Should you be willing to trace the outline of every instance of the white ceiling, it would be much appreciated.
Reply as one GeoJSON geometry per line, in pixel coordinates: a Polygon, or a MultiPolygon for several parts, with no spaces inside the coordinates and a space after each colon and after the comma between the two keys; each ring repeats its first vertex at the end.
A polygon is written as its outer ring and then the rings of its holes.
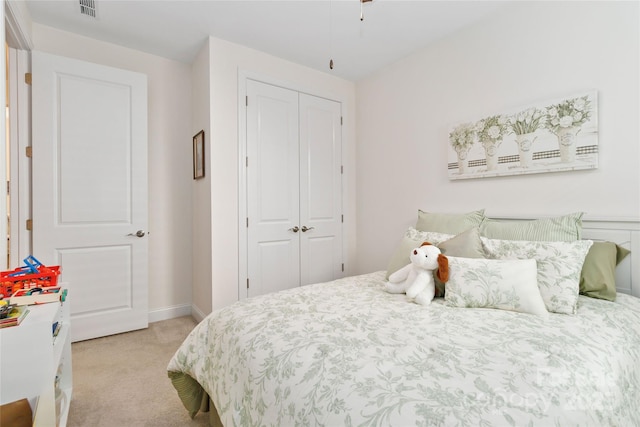
{"type": "Polygon", "coordinates": [[[79,0],[26,0],[34,22],[132,48],[190,64],[209,35],[243,45],[353,81],[360,79],[448,34],[482,19],[509,3],[502,1],[482,1],[374,0],[363,5],[364,20],[360,21],[360,0],[232,0],[97,0],[97,20],[80,14],[79,0]],[[329,61],[332,57],[335,64],[334,70],[329,70],[329,61]]]}

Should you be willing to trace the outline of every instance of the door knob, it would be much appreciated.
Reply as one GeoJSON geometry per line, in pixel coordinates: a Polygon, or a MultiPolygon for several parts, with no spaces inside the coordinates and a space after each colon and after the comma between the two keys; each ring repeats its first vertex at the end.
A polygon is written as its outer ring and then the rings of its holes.
{"type": "Polygon", "coordinates": [[[295,233],[297,233],[299,231],[299,227],[298,226],[294,226],[294,227],[287,230],[292,231],[295,233]]]}
{"type": "Polygon", "coordinates": [[[131,233],[130,233],[126,236],[135,236],[140,238],[144,236],[145,236],[145,232],[141,230],[138,230],[135,234],[131,233]]]}
{"type": "Polygon", "coordinates": [[[316,227],[310,227],[302,226],[301,231],[304,232],[311,230],[312,230],[316,227]]]}

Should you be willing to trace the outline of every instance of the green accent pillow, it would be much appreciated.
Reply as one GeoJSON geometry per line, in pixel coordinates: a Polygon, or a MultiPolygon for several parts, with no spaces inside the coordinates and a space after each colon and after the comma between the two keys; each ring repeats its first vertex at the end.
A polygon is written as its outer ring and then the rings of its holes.
{"type": "Polygon", "coordinates": [[[478,227],[474,227],[438,244],[437,245],[443,255],[467,258],[485,258],[485,253],[482,244],[478,227]]]}
{"type": "Polygon", "coordinates": [[[479,226],[485,218],[484,213],[484,209],[474,211],[463,214],[431,213],[420,210],[418,212],[418,220],[415,228],[420,231],[429,231],[454,235],[461,233],[471,228],[479,226]]]}
{"type": "Polygon", "coordinates": [[[548,218],[526,221],[505,221],[486,218],[480,226],[480,232],[481,236],[493,239],[529,241],[562,241],[569,242],[581,239],[582,225],[581,219],[584,213],[578,212],[553,218],[548,218]]]}
{"type": "MultiPolygon", "coordinates": [[[[482,244],[478,227],[474,227],[449,239],[437,244],[443,255],[450,257],[455,257],[476,259],[485,258],[485,253],[482,244]]],[[[445,296],[446,285],[434,275],[436,290],[436,296],[445,296]]]]}
{"type": "Polygon", "coordinates": [[[615,301],[616,297],[615,268],[630,252],[630,251],[612,242],[594,242],[587,255],[581,272],[580,283],[580,294],[594,298],[615,301]]]}

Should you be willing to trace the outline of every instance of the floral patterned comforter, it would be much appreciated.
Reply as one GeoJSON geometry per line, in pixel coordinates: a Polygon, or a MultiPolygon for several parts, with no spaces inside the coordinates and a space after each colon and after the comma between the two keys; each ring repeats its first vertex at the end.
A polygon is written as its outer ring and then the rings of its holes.
{"type": "MultiPolygon", "coordinates": [[[[640,426],[640,299],[621,294],[615,303],[580,296],[576,315],[550,313],[549,318],[493,309],[452,308],[439,298],[426,308],[407,301],[405,296],[388,294],[383,290],[384,272],[376,272],[244,300],[211,314],[193,330],[168,365],[169,377],[194,379],[212,399],[224,426],[531,426],[640,426]]],[[[179,390],[183,401],[198,390],[179,390]]]]}

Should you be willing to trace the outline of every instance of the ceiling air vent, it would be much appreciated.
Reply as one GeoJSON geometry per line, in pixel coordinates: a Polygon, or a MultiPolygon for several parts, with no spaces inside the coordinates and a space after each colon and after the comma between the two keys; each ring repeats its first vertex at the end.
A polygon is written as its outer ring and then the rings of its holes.
{"type": "Polygon", "coordinates": [[[88,16],[94,18],[98,17],[97,16],[96,5],[96,0],[79,0],[80,10],[80,14],[88,16]]]}

